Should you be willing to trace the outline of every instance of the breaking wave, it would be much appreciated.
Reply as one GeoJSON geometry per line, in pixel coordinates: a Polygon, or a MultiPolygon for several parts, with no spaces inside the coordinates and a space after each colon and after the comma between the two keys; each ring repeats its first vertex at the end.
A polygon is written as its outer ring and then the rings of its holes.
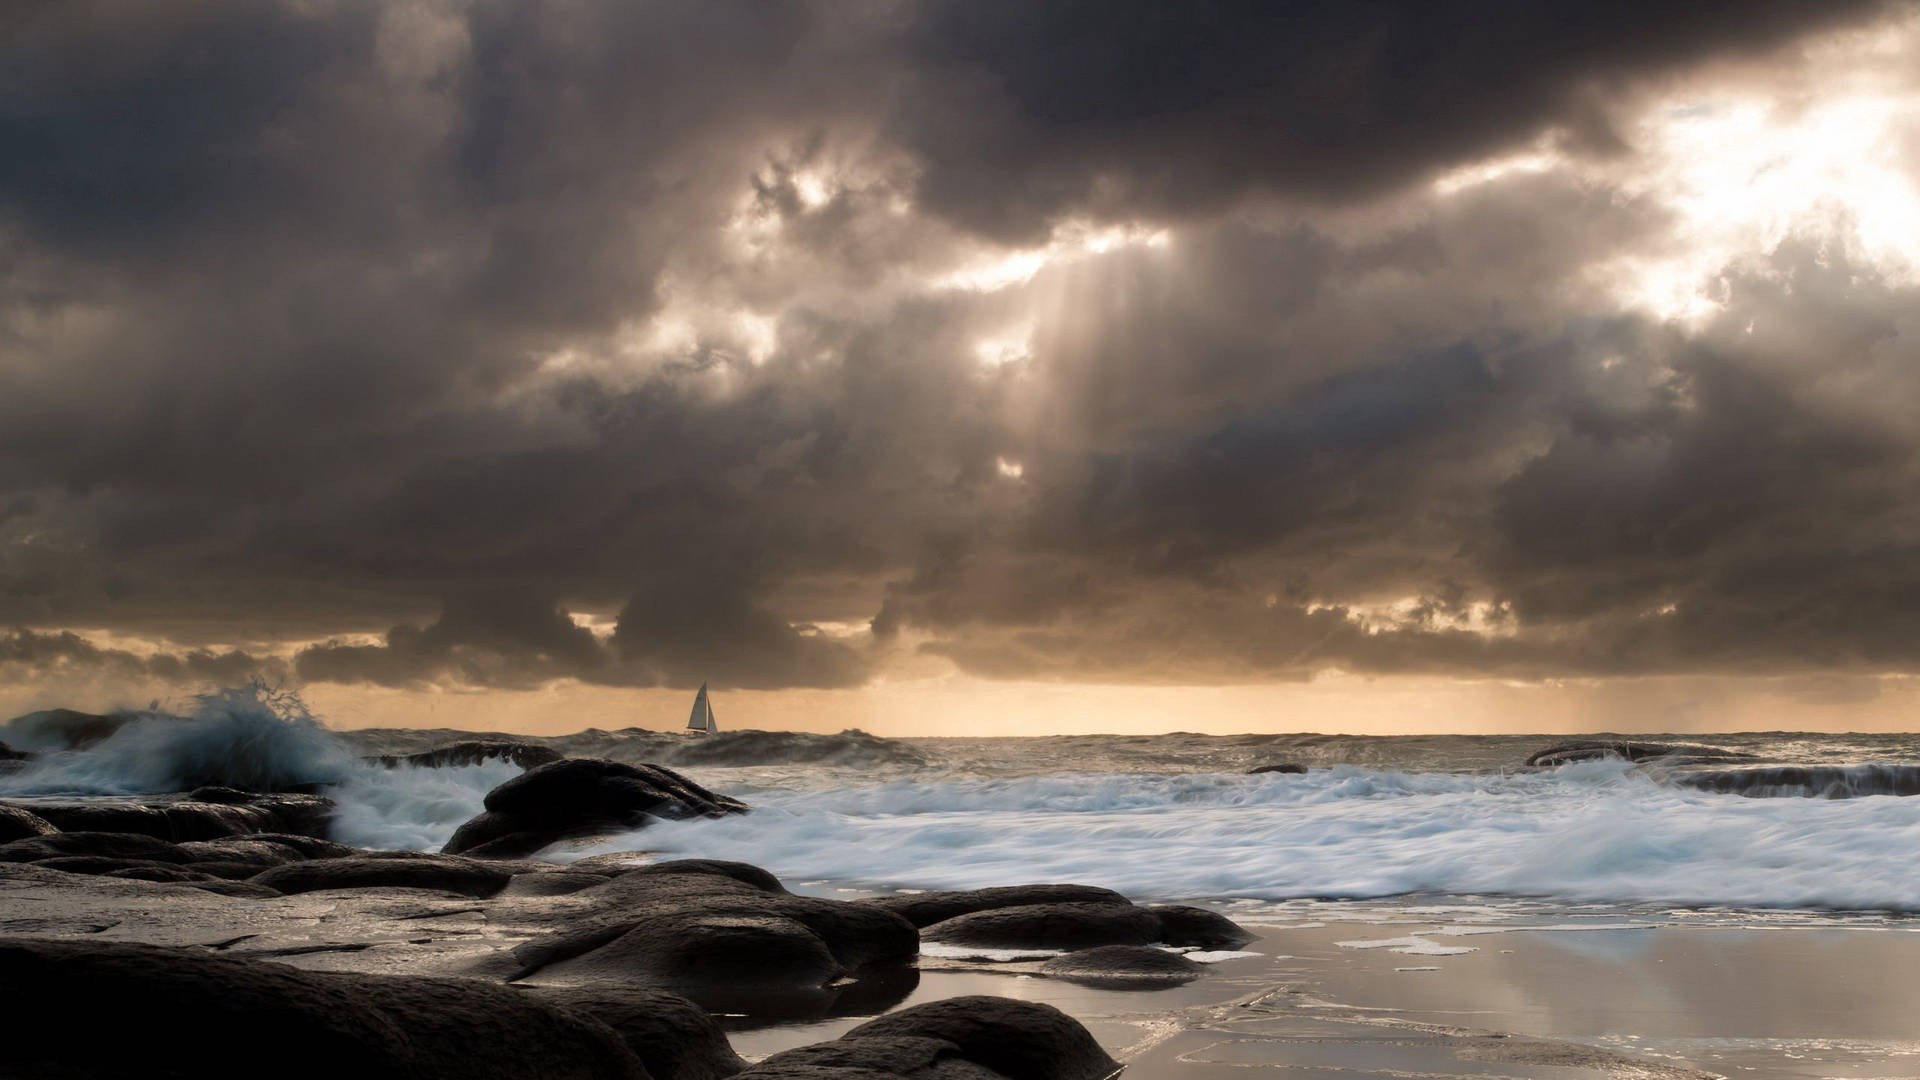
{"type": "Polygon", "coordinates": [[[48,752],[0,781],[0,793],[19,795],[123,795],[177,792],[209,784],[264,791],[338,782],[355,760],[350,749],[313,717],[296,694],[256,684],[200,695],[183,716],[153,711],[117,714],[118,723],[102,737],[75,748],[48,752]]]}
{"type": "Polygon", "coordinates": [[[877,887],[970,888],[1024,881],[1092,881],[1140,898],[1370,898],[1425,892],[1754,907],[1920,909],[1920,863],[1905,857],[1920,841],[1920,800],[1870,797],[1841,802],[1813,799],[1744,799],[1663,784],[1624,761],[1595,761],[1519,775],[1411,773],[1340,767],[1297,776],[1092,774],[888,784],[813,793],[759,794],[753,815],[658,825],[595,850],[639,845],[654,851],[750,861],[796,880],[822,876],[877,887]]]}

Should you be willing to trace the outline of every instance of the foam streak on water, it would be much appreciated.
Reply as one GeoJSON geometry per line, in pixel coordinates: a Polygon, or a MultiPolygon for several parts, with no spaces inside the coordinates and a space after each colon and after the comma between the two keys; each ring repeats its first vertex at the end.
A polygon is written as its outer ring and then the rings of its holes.
{"type": "Polygon", "coordinates": [[[756,792],[757,813],[735,818],[657,825],[608,845],[749,861],[788,876],[831,876],[872,886],[966,889],[1024,881],[1095,881],[1138,898],[1384,896],[1413,892],[1494,894],[1705,905],[1920,909],[1920,799],[1877,796],[1850,800],[1752,799],[1665,786],[1619,762],[1593,762],[1519,776],[1393,772],[1344,767],[1297,776],[1094,774],[895,783],[809,792],[756,792]]]}

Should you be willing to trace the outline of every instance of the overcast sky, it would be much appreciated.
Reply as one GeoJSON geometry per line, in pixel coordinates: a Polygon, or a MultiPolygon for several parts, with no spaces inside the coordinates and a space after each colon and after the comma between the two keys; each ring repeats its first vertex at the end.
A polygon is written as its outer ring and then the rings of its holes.
{"type": "Polygon", "coordinates": [[[690,688],[710,679],[723,724],[955,733],[1008,730],[1911,727],[1920,658],[1920,9],[1882,3],[1354,2],[858,0],[237,0],[229,2],[28,1],[0,13],[0,629],[0,706],[109,706],[263,676],[300,685],[339,722],[572,728],[677,725],[690,688]]]}

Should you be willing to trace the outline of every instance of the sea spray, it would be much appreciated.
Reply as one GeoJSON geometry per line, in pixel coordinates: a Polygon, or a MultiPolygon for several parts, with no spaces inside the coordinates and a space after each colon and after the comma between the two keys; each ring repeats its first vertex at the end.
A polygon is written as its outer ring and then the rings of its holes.
{"type": "Polygon", "coordinates": [[[266,792],[300,785],[333,783],[343,778],[355,759],[350,749],[316,720],[296,693],[257,682],[197,696],[183,715],[153,711],[134,713],[107,737],[85,748],[48,754],[17,773],[0,780],[0,793],[19,795],[124,795],[172,792],[213,784],[266,792]]]}

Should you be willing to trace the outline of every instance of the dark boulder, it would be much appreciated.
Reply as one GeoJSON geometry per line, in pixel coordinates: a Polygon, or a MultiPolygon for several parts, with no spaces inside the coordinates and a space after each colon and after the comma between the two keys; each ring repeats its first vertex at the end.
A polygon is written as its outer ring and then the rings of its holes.
{"type": "Polygon", "coordinates": [[[7,1075],[76,1078],[150,1077],[201,1080],[254,1080],[264,1074],[289,1080],[406,1077],[416,1080],[477,1080],[539,1077],[548,1080],[646,1080],[650,1075],[621,1038],[599,1020],[513,989],[471,980],[415,978],[311,971],[211,954],[201,950],[118,943],[0,939],[0,992],[12,1031],[46,1033],[72,1030],[76,1002],[95,1015],[112,1017],[111,1037],[27,1037],[8,1039],[0,1072],[7,1075]],[[172,1049],[190,1032],[244,1033],[239,1044],[259,1052],[189,1053],[172,1049]]]}
{"type": "Polygon", "coordinates": [[[706,1011],[687,999],[664,991],[621,986],[530,988],[541,999],[573,1012],[591,1016],[617,1032],[652,1075],[661,1080],[722,1080],[742,1070],[747,1064],[733,1051],[722,1028],[706,1011]]]}
{"type": "MultiPolygon", "coordinates": [[[[851,1030],[841,1041],[861,1039],[933,1039],[952,1044],[958,1057],[1011,1080],[1105,1080],[1121,1068],[1082,1025],[1053,1006],[995,997],[973,996],[942,1000],[890,1013],[851,1030]]],[[[755,1070],[748,1070],[742,1077],[760,1077],[755,1070]]]]}
{"type": "Polygon", "coordinates": [[[463,824],[442,851],[497,857],[526,856],[561,839],[640,827],[654,818],[681,819],[745,812],[746,805],[706,789],[674,771],[650,764],[632,765],[599,759],[571,758],[540,765],[494,788],[484,800],[485,812],[463,824]]]}
{"type": "Polygon", "coordinates": [[[669,911],[638,916],[619,925],[616,936],[575,956],[543,965],[539,973],[543,980],[577,983],[603,983],[672,988],[710,987],[763,989],[823,987],[848,973],[820,937],[799,921],[772,913],[669,911]]]}
{"type": "Polygon", "coordinates": [[[422,888],[474,897],[489,897],[501,891],[513,876],[504,869],[476,860],[439,855],[417,854],[398,857],[380,857],[365,855],[303,861],[266,869],[249,880],[287,894],[342,888],[422,888]]]}
{"type": "Polygon", "coordinates": [[[1247,771],[1249,775],[1255,775],[1275,773],[1282,774],[1305,774],[1308,770],[1305,766],[1295,763],[1277,763],[1258,766],[1247,771]]]}
{"type": "Polygon", "coordinates": [[[915,926],[921,928],[974,912],[1011,907],[1061,903],[1130,905],[1130,901],[1120,894],[1109,889],[1073,884],[1033,884],[960,891],[931,892],[870,898],[858,902],[900,914],[915,926]]]}
{"type": "Polygon", "coordinates": [[[1179,946],[1195,946],[1206,949],[1232,949],[1254,940],[1254,935],[1223,915],[1208,909],[1181,905],[1157,905],[1147,908],[1160,920],[1161,932],[1158,940],[1165,944],[1179,946]]]}
{"type": "Polygon", "coordinates": [[[559,751],[541,744],[503,739],[463,740],[462,741],[409,754],[373,756],[369,761],[391,768],[404,766],[428,768],[472,766],[493,760],[508,761],[526,770],[561,760],[563,756],[559,751]]]}
{"type": "Polygon", "coordinates": [[[704,1004],[716,990],[819,990],[866,969],[902,964],[918,953],[918,933],[904,918],[871,906],[788,894],[775,878],[757,868],[709,860],[687,860],[628,873],[576,893],[565,929],[516,947],[509,979],[539,978],[543,982],[617,984],[666,988],[689,993],[704,1004]]]}
{"type": "Polygon", "coordinates": [[[496,787],[484,799],[485,809],[533,820],[550,818],[575,819],[600,815],[616,818],[637,809],[648,812],[656,805],[677,804],[686,818],[746,810],[744,803],[717,795],[672,770],[649,764],[631,765],[602,759],[576,758],[557,761],[531,770],[496,787]]]}
{"type": "Polygon", "coordinates": [[[1714,761],[1748,759],[1753,755],[1716,747],[1693,744],[1647,743],[1601,740],[1580,740],[1557,745],[1536,752],[1525,759],[1528,766],[1554,767],[1574,762],[1607,759],[1622,759],[1633,762],[1661,759],[1673,761],[1714,761]]]}
{"type": "Polygon", "coordinates": [[[927,940],[972,947],[1006,949],[1079,949],[1118,944],[1144,945],[1160,940],[1161,920],[1147,909],[1128,905],[1073,903],[1031,905],[974,912],[937,923],[925,930],[927,940]]]}
{"type": "Polygon", "coordinates": [[[60,830],[50,822],[25,808],[0,804],[0,844],[31,837],[49,835],[60,830]]]}
{"type": "Polygon", "coordinates": [[[1191,981],[1205,972],[1205,966],[1175,953],[1149,946],[1111,945],[1068,953],[1047,961],[1041,968],[1042,974],[1083,984],[1111,988],[1157,988],[1191,981]]]}
{"type": "Polygon", "coordinates": [[[56,833],[22,839],[0,845],[0,862],[34,862],[64,856],[88,855],[176,863],[192,861],[190,856],[173,843],[143,834],[81,831],[56,833]]]}
{"type": "Polygon", "coordinates": [[[25,761],[33,759],[35,755],[29,752],[15,749],[4,742],[0,742],[0,761],[25,761]]]}

